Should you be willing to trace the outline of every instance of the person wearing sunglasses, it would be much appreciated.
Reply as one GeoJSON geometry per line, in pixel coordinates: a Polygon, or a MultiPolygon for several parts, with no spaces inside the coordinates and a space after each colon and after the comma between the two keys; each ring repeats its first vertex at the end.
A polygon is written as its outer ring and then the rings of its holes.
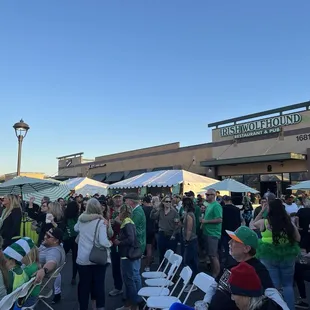
{"type": "Polygon", "coordinates": [[[165,196],[162,201],[158,208],[154,207],[150,215],[151,219],[158,221],[159,229],[158,247],[159,249],[159,260],[162,261],[164,257],[165,252],[169,249],[173,250],[175,253],[177,246],[177,241],[176,236],[179,232],[179,226],[180,218],[178,213],[176,209],[172,207],[172,200],[170,196],[165,196]]]}

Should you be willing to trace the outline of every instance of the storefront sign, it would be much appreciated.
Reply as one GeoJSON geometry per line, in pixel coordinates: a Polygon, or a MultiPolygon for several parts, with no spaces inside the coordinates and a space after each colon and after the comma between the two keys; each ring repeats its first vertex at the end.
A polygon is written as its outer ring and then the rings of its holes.
{"type": "Polygon", "coordinates": [[[281,131],[281,127],[288,126],[300,123],[302,120],[302,116],[298,113],[289,114],[280,116],[273,117],[255,121],[252,121],[247,123],[237,124],[221,128],[220,129],[220,133],[221,137],[225,137],[234,136],[236,139],[249,137],[268,134],[279,132],[281,131]]]}

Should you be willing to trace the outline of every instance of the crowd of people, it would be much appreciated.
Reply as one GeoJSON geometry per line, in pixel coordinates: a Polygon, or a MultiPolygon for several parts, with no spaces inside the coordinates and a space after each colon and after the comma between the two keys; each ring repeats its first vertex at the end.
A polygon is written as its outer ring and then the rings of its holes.
{"type": "MultiPolygon", "coordinates": [[[[143,300],[137,293],[142,288],[141,271],[151,271],[156,249],[161,262],[168,248],[183,256],[183,265],[190,267],[193,273],[191,281],[184,293],[188,292],[192,286],[192,281],[200,271],[209,268],[208,272],[217,280],[217,285],[209,288],[204,298],[206,307],[210,310],[226,310],[283,309],[308,308],[305,283],[309,278],[310,268],[306,261],[310,255],[310,205],[308,197],[304,194],[298,198],[288,195],[279,200],[269,191],[261,198],[260,205],[254,210],[250,193],[242,198],[242,206],[233,205],[234,198],[222,195],[210,188],[204,195],[196,195],[191,190],[183,195],[146,195],[141,198],[135,193],[116,193],[112,196],[95,196],[91,198],[76,195],[52,201],[46,196],[39,203],[33,198],[25,205],[17,195],[6,195],[2,201],[2,214],[0,220],[1,252],[0,259],[0,299],[35,276],[35,285],[29,298],[23,302],[27,306],[35,304],[43,284],[47,281],[51,282],[48,288],[54,290],[53,304],[61,301],[61,273],[53,283],[49,280],[54,271],[64,265],[67,252],[72,251],[72,271],[71,284],[76,286],[78,274],[78,298],[80,310],[87,310],[90,298],[93,309],[101,310],[105,309],[105,279],[107,268],[111,265],[114,284],[113,290],[107,293],[112,297],[124,296],[124,305],[116,310],[139,309],[143,300]],[[31,224],[31,234],[24,237],[26,223],[31,224]],[[295,299],[294,282],[296,283],[300,298],[295,299]]],[[[172,309],[187,307],[182,305],[173,305],[172,309]]]]}

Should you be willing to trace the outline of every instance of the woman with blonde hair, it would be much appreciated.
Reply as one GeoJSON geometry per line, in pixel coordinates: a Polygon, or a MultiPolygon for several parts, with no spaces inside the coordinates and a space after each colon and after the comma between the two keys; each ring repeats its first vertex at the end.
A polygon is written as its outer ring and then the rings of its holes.
{"type": "Polygon", "coordinates": [[[22,217],[22,213],[20,201],[18,195],[9,194],[3,197],[3,203],[4,208],[0,220],[0,234],[3,239],[3,249],[15,242],[20,235],[20,230],[22,217]]]}
{"type": "Polygon", "coordinates": [[[105,275],[108,264],[104,265],[97,264],[90,261],[90,254],[93,247],[94,239],[95,241],[96,247],[103,247],[107,249],[107,263],[111,263],[110,254],[110,248],[112,243],[109,240],[107,234],[107,223],[103,216],[103,210],[98,200],[92,197],[87,203],[86,210],[79,218],[77,223],[74,228],[79,234],[77,261],[79,275],[78,296],[80,310],[87,310],[88,308],[90,294],[92,293],[92,297],[96,302],[97,310],[104,310],[105,304],[105,275]]]}

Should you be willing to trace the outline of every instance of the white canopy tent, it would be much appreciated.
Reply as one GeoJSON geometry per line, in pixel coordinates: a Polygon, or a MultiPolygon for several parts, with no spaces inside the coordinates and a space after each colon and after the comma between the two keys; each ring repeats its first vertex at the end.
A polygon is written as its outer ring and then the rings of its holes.
{"type": "Polygon", "coordinates": [[[222,181],[212,185],[213,186],[208,186],[203,190],[206,190],[210,188],[212,188],[218,191],[227,191],[231,192],[244,193],[248,192],[253,193],[258,193],[260,192],[248,186],[233,179],[231,179],[227,178],[222,181]]]}
{"type": "Polygon", "coordinates": [[[219,181],[215,179],[210,178],[196,174],[183,170],[164,170],[160,171],[156,171],[143,173],[137,176],[109,185],[109,189],[127,189],[134,188],[157,187],[176,187],[183,183],[183,190],[184,192],[192,190],[195,193],[199,193],[202,189],[209,185],[214,184],[219,181]]]}
{"type": "Polygon", "coordinates": [[[108,188],[107,190],[108,185],[104,183],[96,181],[86,177],[77,177],[79,178],[75,178],[64,181],[64,183],[68,186],[70,190],[74,190],[76,194],[81,194],[84,196],[89,195],[93,195],[97,193],[100,195],[107,195],[108,188]]]}
{"type": "Polygon", "coordinates": [[[308,181],[303,181],[295,185],[289,187],[288,189],[295,190],[310,190],[310,180],[306,180],[308,181]]]}

